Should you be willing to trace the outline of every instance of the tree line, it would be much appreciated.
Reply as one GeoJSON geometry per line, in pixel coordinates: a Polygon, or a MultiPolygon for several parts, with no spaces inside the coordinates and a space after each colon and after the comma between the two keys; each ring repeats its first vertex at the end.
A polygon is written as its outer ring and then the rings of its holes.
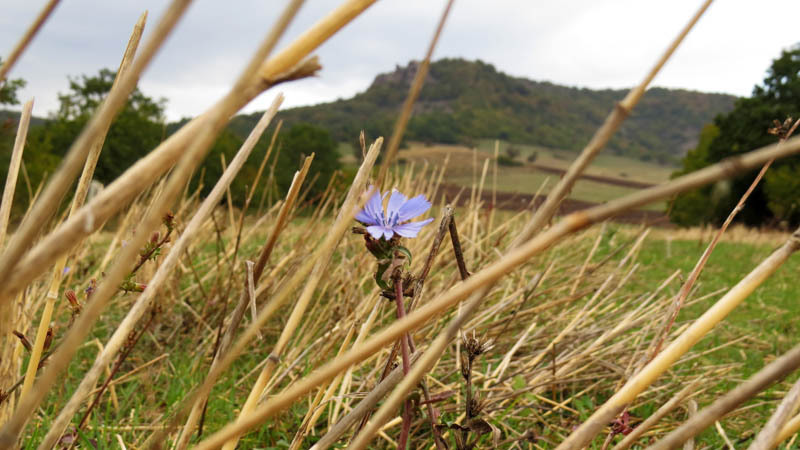
{"type": "MultiPolygon", "coordinates": [[[[23,157],[25,170],[15,195],[15,214],[19,215],[25,210],[32,194],[27,188],[33,190],[57,169],[59,163],[111,88],[115,75],[112,70],[102,69],[95,75],[69,78],[69,92],[58,95],[59,107],[44,123],[30,127],[23,157]]],[[[190,119],[184,119],[176,123],[167,123],[164,114],[166,99],[153,99],[136,88],[110,127],[93,178],[107,185],[190,119]]],[[[271,194],[277,199],[287,191],[294,174],[305,156],[315,153],[315,159],[307,179],[314,182],[310,187],[310,199],[325,188],[334,172],[340,169],[337,145],[325,129],[304,123],[297,123],[281,132],[266,169],[267,173],[256,188],[254,198],[259,199],[271,194]],[[269,173],[273,174],[272,183],[267,182],[269,173]]],[[[190,189],[200,188],[202,196],[208,193],[222,174],[222,160],[229,162],[241,146],[249,130],[243,135],[228,127],[221,132],[190,183],[190,189]]],[[[233,203],[238,206],[243,205],[267,150],[271,138],[269,129],[258,142],[250,157],[230,187],[233,203]]],[[[17,116],[6,115],[0,122],[0,174],[5,180],[17,128],[17,116]]],[[[18,90],[25,85],[25,80],[15,79],[7,82],[0,89],[0,107],[19,104],[18,90]]]]}
{"type": "MultiPolygon", "coordinates": [[[[737,100],[731,113],[719,115],[701,131],[699,142],[682,160],[682,167],[672,175],[677,176],[694,171],[718,162],[727,157],[742,154],[754,149],[777,142],[778,137],[769,131],[790,118],[800,119],[800,44],[781,52],[779,57],[772,61],[762,84],[755,86],[750,97],[737,100]]],[[[741,212],[737,215],[737,220],[749,226],[769,226],[794,227],[800,224],[800,156],[777,160],[767,172],[763,180],[755,189],[741,212]]],[[[680,225],[721,224],[756,177],[757,170],[738,177],[680,195],[673,200],[670,210],[670,220],[680,225]]]]}

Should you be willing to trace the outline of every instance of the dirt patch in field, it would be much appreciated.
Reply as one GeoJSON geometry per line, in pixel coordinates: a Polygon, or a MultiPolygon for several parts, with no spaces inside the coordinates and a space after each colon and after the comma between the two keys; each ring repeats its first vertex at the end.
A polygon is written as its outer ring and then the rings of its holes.
{"type": "MultiPolygon", "coordinates": [[[[492,205],[493,197],[491,192],[484,191],[481,196],[484,208],[490,208],[495,207],[499,209],[518,211],[526,209],[538,208],[544,201],[545,196],[538,195],[504,192],[496,192],[496,205],[492,205]]],[[[660,227],[673,227],[665,213],[656,211],[632,210],[620,214],[611,219],[613,222],[636,224],[645,224],[660,227]]],[[[443,195],[446,201],[462,206],[469,202],[470,194],[470,189],[461,186],[444,184],[440,187],[438,195],[440,200],[443,195]]],[[[586,209],[598,205],[594,203],[571,199],[566,199],[561,204],[556,215],[564,215],[586,209]]]]}

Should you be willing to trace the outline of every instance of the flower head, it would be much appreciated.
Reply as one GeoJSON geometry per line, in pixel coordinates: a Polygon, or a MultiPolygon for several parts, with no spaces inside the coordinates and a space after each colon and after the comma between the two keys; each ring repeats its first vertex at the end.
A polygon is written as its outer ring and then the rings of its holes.
{"type": "Polygon", "coordinates": [[[416,237],[422,227],[434,220],[431,218],[416,222],[408,222],[430,210],[431,205],[422,194],[410,199],[395,189],[392,189],[385,211],[383,205],[383,200],[389,192],[383,193],[379,190],[368,200],[363,209],[356,214],[355,219],[367,227],[367,230],[373,238],[389,240],[396,234],[403,237],[410,238],[416,237]]]}

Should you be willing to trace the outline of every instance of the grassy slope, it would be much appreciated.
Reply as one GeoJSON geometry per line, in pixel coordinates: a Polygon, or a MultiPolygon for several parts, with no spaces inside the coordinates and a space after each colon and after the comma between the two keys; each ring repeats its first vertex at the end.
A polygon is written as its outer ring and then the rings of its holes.
{"type": "MultiPolygon", "coordinates": [[[[427,163],[437,165],[443,164],[449,153],[446,182],[464,186],[470,186],[479,179],[485,159],[493,157],[494,141],[482,141],[477,148],[480,151],[476,154],[464,146],[441,145],[425,146],[418,143],[410,143],[408,148],[400,151],[399,157],[420,164],[427,163]]],[[[624,157],[611,155],[600,155],[587,171],[587,174],[634,182],[659,183],[667,180],[674,168],[624,157]]],[[[541,192],[546,193],[554,186],[558,179],[558,175],[538,170],[529,166],[511,167],[498,166],[497,189],[501,191],[534,194],[547,179],[547,184],[541,192]]],[[[570,196],[574,199],[597,203],[611,200],[633,192],[636,188],[614,185],[592,180],[581,179],[576,184],[570,196]]],[[[536,164],[565,170],[576,154],[564,151],[535,146],[513,145],[521,151],[517,160],[523,163],[532,152],[537,152],[536,164]]],[[[493,180],[492,162],[491,161],[485,184],[486,189],[491,189],[493,180]]],[[[665,202],[649,205],[646,209],[660,211],[665,210],[665,202]]],[[[501,141],[500,150],[502,155],[509,144],[501,141]]]]}

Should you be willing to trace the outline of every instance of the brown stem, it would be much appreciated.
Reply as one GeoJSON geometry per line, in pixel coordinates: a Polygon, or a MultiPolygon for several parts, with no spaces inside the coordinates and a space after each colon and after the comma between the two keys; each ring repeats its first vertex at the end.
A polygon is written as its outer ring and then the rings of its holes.
{"type": "Polygon", "coordinates": [[[89,406],[82,417],[76,430],[76,433],[84,427],[92,411],[99,403],[105,391],[108,387],[125,360],[132,351],[138,341],[152,323],[156,315],[155,310],[151,312],[149,320],[145,323],[140,332],[133,337],[124,350],[119,356],[115,364],[106,380],[98,391],[93,401],[89,406]]]}
{"type": "MultiPolygon", "coordinates": [[[[393,277],[395,289],[395,300],[397,308],[397,317],[399,321],[405,317],[405,310],[403,296],[402,277],[401,270],[397,269],[393,277]]],[[[404,410],[402,415],[403,423],[400,437],[398,441],[398,450],[405,450],[411,425],[410,404],[409,399],[404,402],[404,410]]],[[[402,358],[404,375],[407,375],[410,369],[409,348],[409,337],[407,332],[401,336],[400,343],[402,358]]]]}
{"type": "Polygon", "coordinates": [[[145,262],[149,260],[153,253],[167,242],[168,242],[172,230],[168,230],[164,237],[146,254],[140,256],[140,260],[137,264],[132,270],[131,273],[133,274],[137,272],[145,262]]]}
{"type": "MultiPolygon", "coordinates": [[[[469,355],[466,360],[467,364],[466,377],[466,402],[465,408],[466,422],[468,426],[473,416],[472,405],[472,365],[473,359],[472,355],[469,355]]],[[[462,442],[467,443],[469,438],[469,429],[464,429],[461,431],[462,435],[462,442]]]]}
{"type": "Polygon", "coordinates": [[[471,275],[467,270],[456,226],[455,220],[451,220],[449,224],[449,229],[454,252],[460,275],[463,281],[471,275]]]}

